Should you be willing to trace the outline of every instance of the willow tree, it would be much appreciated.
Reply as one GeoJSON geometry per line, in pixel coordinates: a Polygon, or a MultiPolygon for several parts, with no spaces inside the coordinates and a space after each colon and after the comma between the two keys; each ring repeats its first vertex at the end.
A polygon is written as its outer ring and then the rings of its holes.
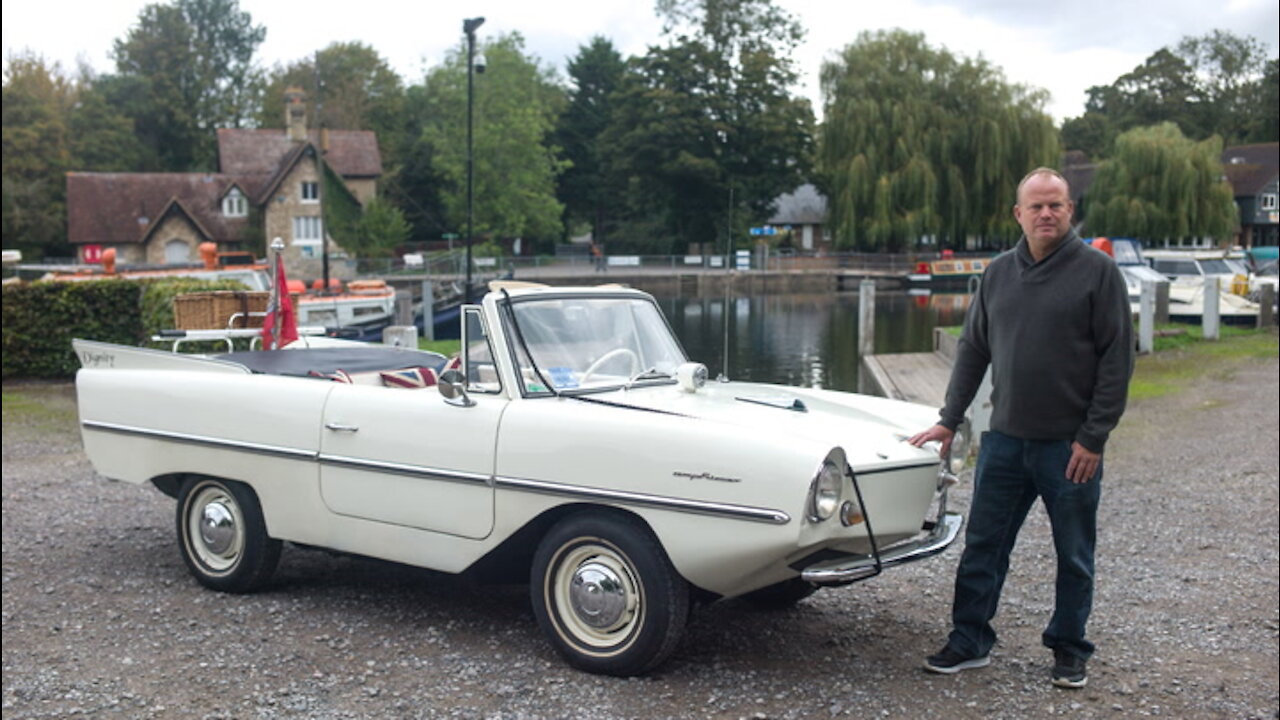
{"type": "Polygon", "coordinates": [[[1001,72],[981,59],[963,59],[925,44],[924,35],[895,30],[863,33],[834,60],[824,63],[821,74],[825,121],[819,140],[819,167],[828,190],[830,222],[838,248],[902,250],[926,236],[935,236],[943,246],[962,247],[968,238],[1003,241],[1018,236],[1010,210],[1018,181],[1031,168],[1056,165],[1059,155],[1058,135],[1045,109],[1046,92],[1006,82],[1001,72]]]}
{"type": "Polygon", "coordinates": [[[1172,240],[1198,237],[1229,238],[1236,226],[1237,213],[1231,186],[1225,181],[1220,160],[1223,142],[1216,136],[1198,142],[1185,137],[1174,122],[1166,122],[1158,125],[1130,130],[1117,138],[1114,155],[1099,166],[1096,177],[1088,192],[1088,213],[1085,224],[1090,234],[1172,240]]]}

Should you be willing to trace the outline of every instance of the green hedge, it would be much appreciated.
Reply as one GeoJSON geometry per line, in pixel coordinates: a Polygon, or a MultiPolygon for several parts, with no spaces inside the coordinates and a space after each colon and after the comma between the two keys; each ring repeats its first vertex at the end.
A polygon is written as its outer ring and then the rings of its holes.
{"type": "Polygon", "coordinates": [[[73,282],[42,282],[9,284],[3,287],[2,317],[3,323],[2,378],[71,378],[80,366],[71,346],[71,339],[78,338],[136,346],[160,330],[174,327],[173,298],[178,294],[216,290],[244,290],[244,285],[233,281],[203,281],[184,278],[140,281],[115,279],[73,282]]]}

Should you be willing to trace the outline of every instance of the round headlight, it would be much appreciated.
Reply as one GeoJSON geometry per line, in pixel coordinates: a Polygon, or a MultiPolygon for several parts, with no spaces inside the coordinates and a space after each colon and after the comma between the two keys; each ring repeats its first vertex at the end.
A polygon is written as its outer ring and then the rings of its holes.
{"type": "Polygon", "coordinates": [[[811,520],[818,522],[824,521],[830,518],[840,506],[841,492],[843,480],[843,474],[838,466],[830,461],[826,461],[813,481],[810,491],[809,514],[811,520]]]}

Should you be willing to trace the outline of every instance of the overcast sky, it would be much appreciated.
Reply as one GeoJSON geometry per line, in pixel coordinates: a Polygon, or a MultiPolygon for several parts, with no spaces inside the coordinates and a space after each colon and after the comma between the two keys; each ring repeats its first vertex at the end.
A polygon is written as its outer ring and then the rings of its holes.
{"type": "MultiPolygon", "coordinates": [[[[900,28],[923,33],[928,43],[966,57],[981,56],[1002,69],[1010,81],[1042,87],[1053,95],[1047,108],[1057,121],[1082,114],[1088,86],[1110,84],[1158,49],[1218,28],[1259,39],[1271,58],[1277,55],[1280,6],[1275,0],[1163,0],[1075,0],[1071,2],[1027,2],[1023,0],[774,0],[798,18],[809,34],[794,56],[801,75],[799,93],[811,98],[819,114],[818,74],[822,62],[866,30],[900,28]]],[[[375,48],[408,83],[415,83],[461,39],[463,17],[483,16],[488,19],[478,36],[514,31],[524,35],[527,50],[564,74],[565,60],[597,34],[610,39],[624,56],[643,53],[648,46],[661,43],[660,26],[651,4],[641,0],[478,0],[466,3],[309,0],[240,0],[240,6],[268,31],[257,57],[268,67],[297,60],[335,41],[361,41],[375,48]]],[[[143,0],[37,0],[26,2],[15,0],[2,3],[4,57],[28,48],[71,71],[83,61],[99,72],[113,72],[111,45],[136,23],[143,0]]]]}

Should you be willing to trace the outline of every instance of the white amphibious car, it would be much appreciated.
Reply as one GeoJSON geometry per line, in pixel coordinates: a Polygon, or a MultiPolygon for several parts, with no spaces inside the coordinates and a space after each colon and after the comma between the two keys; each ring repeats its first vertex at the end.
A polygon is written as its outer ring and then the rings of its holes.
{"type": "Polygon", "coordinates": [[[462,311],[463,348],[457,370],[436,353],[357,344],[210,355],[184,355],[84,341],[74,343],[82,364],[76,380],[84,446],[96,470],[108,478],[153,485],[177,500],[176,529],[182,556],[199,583],[220,591],[249,592],[270,580],[283,540],[443,571],[529,580],[535,617],[556,648],[574,667],[621,676],[646,672],[676,648],[692,603],[741,596],[768,605],[792,604],[820,587],[848,584],[878,574],[882,568],[935,555],[955,540],[962,519],[944,508],[952,467],[904,438],[936,420],[934,408],[839,392],[706,380],[706,367],[688,361],[651,295],[615,286],[559,289],[508,282],[462,311]]]}

